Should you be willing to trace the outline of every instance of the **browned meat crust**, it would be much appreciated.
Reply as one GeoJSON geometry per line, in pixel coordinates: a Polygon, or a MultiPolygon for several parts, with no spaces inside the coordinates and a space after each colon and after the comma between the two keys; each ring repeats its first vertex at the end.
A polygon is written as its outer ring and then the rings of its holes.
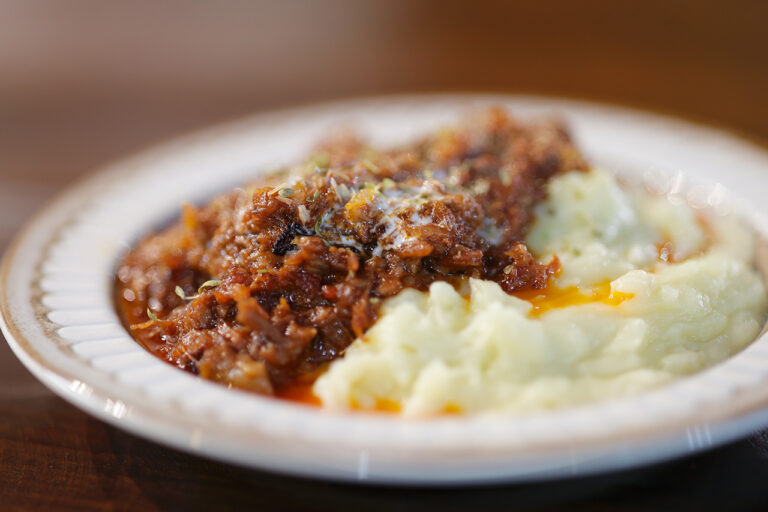
{"type": "Polygon", "coordinates": [[[299,376],[311,375],[324,363],[342,355],[345,348],[375,322],[379,301],[409,287],[425,290],[436,279],[460,285],[469,277],[495,280],[506,292],[544,287],[559,263],[540,263],[530,253],[522,238],[532,219],[532,207],[544,197],[547,180],[557,173],[586,168],[563,126],[555,122],[521,123],[509,118],[502,109],[494,109],[478,115],[457,129],[445,130],[414,144],[388,151],[375,151],[350,136],[322,144],[313,158],[289,172],[271,175],[254,185],[217,198],[200,208],[185,206],[181,220],[163,232],[148,237],[126,256],[118,272],[118,305],[137,339],[152,351],[177,366],[218,382],[270,395],[299,376]],[[161,320],[146,322],[148,307],[161,320]]]}

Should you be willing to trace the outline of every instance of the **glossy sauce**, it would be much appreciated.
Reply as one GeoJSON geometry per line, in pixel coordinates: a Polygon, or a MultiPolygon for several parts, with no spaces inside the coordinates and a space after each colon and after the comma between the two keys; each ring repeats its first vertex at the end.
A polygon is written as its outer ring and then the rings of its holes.
{"type": "Polygon", "coordinates": [[[313,393],[312,388],[314,381],[299,381],[297,380],[278,389],[275,393],[275,397],[284,400],[301,403],[307,405],[318,407],[322,405],[321,400],[313,393]]]}

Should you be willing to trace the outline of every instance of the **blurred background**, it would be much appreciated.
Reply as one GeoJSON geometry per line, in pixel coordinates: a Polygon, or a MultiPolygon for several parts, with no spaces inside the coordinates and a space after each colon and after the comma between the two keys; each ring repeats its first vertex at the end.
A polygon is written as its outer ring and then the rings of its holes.
{"type": "MultiPolygon", "coordinates": [[[[554,95],[617,103],[669,113],[728,128],[763,143],[768,139],[768,2],[760,0],[531,1],[369,0],[204,1],[200,0],[0,0],[0,253],[23,222],[67,184],[108,161],[180,133],[261,110],[351,96],[434,91],[484,91],[554,95]]],[[[55,398],[24,370],[0,341],[0,496],[14,496],[23,504],[26,492],[48,493],[50,489],[35,470],[44,466],[71,468],[65,488],[74,496],[91,497],[93,474],[117,472],[132,438],[103,426],[55,398]]],[[[766,473],[762,455],[743,443],[724,460],[766,473]],[[753,465],[743,465],[744,456],[753,457],[753,465]]],[[[764,497],[764,483],[736,494],[737,485],[727,499],[764,497]]],[[[710,462],[709,481],[720,483],[723,473],[715,468],[723,455],[710,462]]],[[[130,490],[141,477],[134,475],[118,484],[130,490]]],[[[647,505],[657,498],[641,483],[647,505]]],[[[687,503],[681,488],[678,504],[687,503]]],[[[173,457],[161,450],[156,458],[173,457]]]]}
{"type": "Polygon", "coordinates": [[[768,138],[768,39],[765,33],[768,2],[691,0],[627,2],[581,1],[498,2],[437,0],[212,1],[0,0],[0,205],[0,244],[4,244],[18,223],[62,185],[110,159],[179,133],[259,110],[332,98],[413,91],[500,91],[560,95],[620,103],[673,113],[735,129],[757,138],[768,138]]]}
{"type": "Polygon", "coordinates": [[[758,138],[768,139],[768,38],[765,31],[768,2],[695,0],[622,2],[588,0],[503,2],[437,0],[304,0],[272,1],[134,0],[127,2],[103,0],[0,0],[0,206],[0,248],[20,221],[65,183],[107,161],[181,132],[264,109],[341,97],[417,91],[499,91],[560,95],[619,103],[672,113],[728,127],[758,138]]]}

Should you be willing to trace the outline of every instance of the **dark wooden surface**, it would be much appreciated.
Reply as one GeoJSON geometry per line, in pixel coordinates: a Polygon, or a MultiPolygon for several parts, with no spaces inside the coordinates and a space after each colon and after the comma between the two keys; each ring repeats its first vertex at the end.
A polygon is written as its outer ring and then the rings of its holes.
{"type": "MultiPolygon", "coordinates": [[[[768,139],[768,39],[765,32],[766,2],[465,2],[440,1],[206,2],[0,0],[0,251],[29,216],[74,179],[113,158],[181,132],[262,109],[352,95],[435,90],[482,90],[557,94],[629,104],[673,113],[727,127],[759,140],[768,139]]],[[[759,434],[709,453],[637,471],[556,483],[478,488],[410,489],[360,487],[295,479],[232,467],[176,452],[116,430],[76,410],[46,390],[15,359],[5,343],[0,343],[0,510],[389,510],[412,509],[451,510],[744,510],[768,508],[768,435],[759,434]]]]}

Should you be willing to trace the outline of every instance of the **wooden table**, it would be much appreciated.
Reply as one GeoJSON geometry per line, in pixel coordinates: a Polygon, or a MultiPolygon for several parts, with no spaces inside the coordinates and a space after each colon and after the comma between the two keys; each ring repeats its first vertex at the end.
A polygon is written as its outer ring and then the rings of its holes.
{"type": "MultiPolygon", "coordinates": [[[[72,0],[0,1],[0,251],[20,225],[62,187],[110,159],[178,133],[261,109],[347,95],[430,90],[491,90],[561,94],[644,106],[722,125],[759,140],[768,140],[768,45],[764,30],[768,10],[766,2],[644,2],[633,5],[591,2],[466,3],[447,1],[233,3],[224,8],[217,2],[114,2],[72,0]]],[[[540,510],[745,510],[768,506],[768,432],[701,455],[637,471],[556,483],[463,489],[407,489],[362,487],[309,481],[246,470],[182,454],[112,428],[66,404],[43,387],[16,361],[5,343],[0,343],[0,510],[173,510],[178,509],[391,510],[423,508],[437,510],[535,509],[540,510]]]]}

